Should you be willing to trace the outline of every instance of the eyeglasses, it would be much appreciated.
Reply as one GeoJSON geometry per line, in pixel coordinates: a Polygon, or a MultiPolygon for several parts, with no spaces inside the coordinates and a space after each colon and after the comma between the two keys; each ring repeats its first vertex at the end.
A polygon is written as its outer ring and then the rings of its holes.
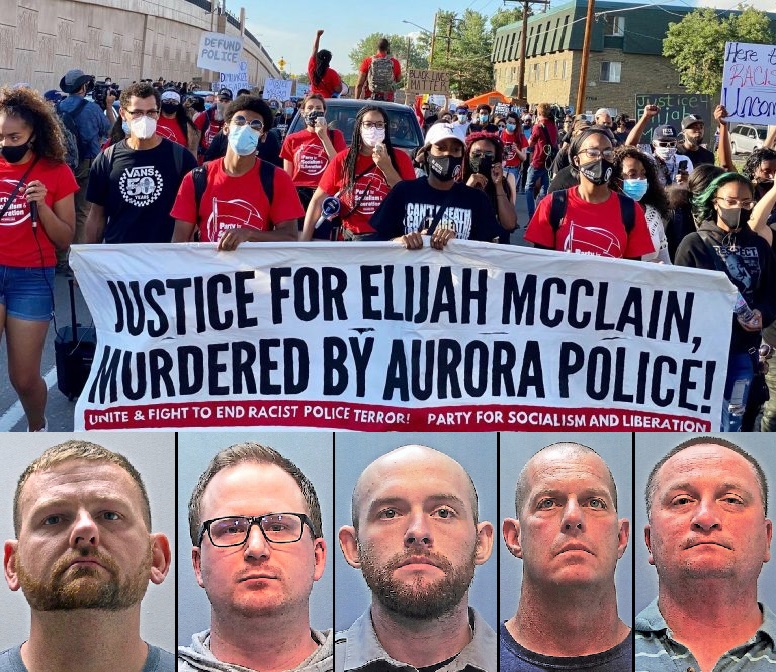
{"type": "Polygon", "coordinates": [[[739,207],[745,210],[752,210],[755,204],[754,200],[742,200],[733,198],[725,197],[715,197],[715,201],[720,201],[728,207],[732,208],[739,207]]]}
{"type": "Polygon", "coordinates": [[[243,545],[249,536],[252,525],[257,524],[267,542],[280,544],[300,541],[303,532],[304,524],[308,525],[314,537],[318,536],[309,517],[305,514],[284,512],[266,514],[259,516],[235,516],[212,519],[203,522],[199,532],[197,546],[201,546],[206,531],[213,546],[218,547],[230,547],[243,545]]]}
{"type": "Polygon", "coordinates": [[[477,150],[470,153],[470,157],[479,159],[484,158],[495,159],[495,152],[484,152],[477,150]]]}
{"type": "Polygon", "coordinates": [[[606,149],[602,150],[595,148],[587,148],[579,150],[580,153],[586,154],[589,158],[596,159],[603,157],[604,159],[609,160],[613,159],[615,155],[614,149],[606,149]]]}
{"type": "Polygon", "coordinates": [[[655,145],[658,147],[665,148],[665,147],[669,148],[673,148],[676,147],[676,141],[655,141],[655,145]]]}
{"type": "Polygon", "coordinates": [[[150,110],[126,110],[129,115],[135,120],[142,118],[144,116],[148,116],[149,118],[156,119],[159,117],[160,111],[157,109],[150,110]]]}
{"type": "Polygon", "coordinates": [[[380,130],[384,130],[386,126],[385,122],[378,122],[362,121],[361,126],[366,129],[370,129],[374,128],[380,130]]]}
{"type": "Polygon", "coordinates": [[[252,130],[260,131],[263,129],[263,123],[261,120],[255,119],[249,123],[247,119],[241,115],[233,117],[232,121],[236,126],[241,127],[248,124],[252,130]]]}

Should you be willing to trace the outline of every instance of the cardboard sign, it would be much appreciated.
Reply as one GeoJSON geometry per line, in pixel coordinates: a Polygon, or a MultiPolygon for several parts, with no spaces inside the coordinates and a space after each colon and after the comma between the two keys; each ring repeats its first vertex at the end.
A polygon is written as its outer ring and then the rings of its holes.
{"type": "Polygon", "coordinates": [[[248,65],[247,61],[241,61],[239,71],[236,73],[228,73],[222,72],[220,75],[220,88],[224,87],[229,88],[232,92],[233,96],[237,96],[237,92],[241,89],[251,89],[250,85],[248,81],[248,65]]]}
{"type": "Polygon", "coordinates": [[[776,46],[759,44],[728,42],[725,46],[725,53],[720,102],[726,108],[728,115],[726,122],[748,122],[758,124],[776,124],[776,46]]]}
{"type": "Polygon", "coordinates": [[[408,69],[407,92],[449,95],[450,85],[450,76],[449,72],[443,71],[408,69]]]}
{"type": "Polygon", "coordinates": [[[263,88],[263,100],[270,100],[275,99],[281,102],[289,99],[291,95],[292,85],[293,84],[292,80],[276,79],[269,78],[265,80],[263,88]]]}
{"type": "MultiPolygon", "coordinates": [[[[642,141],[647,144],[651,142],[653,129],[661,125],[672,125],[677,132],[681,132],[681,120],[690,114],[700,115],[703,119],[707,130],[712,127],[712,114],[714,105],[709,96],[704,94],[674,93],[665,93],[663,94],[636,94],[635,99],[635,119],[639,119],[643,113],[645,107],[650,104],[656,104],[661,108],[658,115],[651,119],[642,136],[642,141]]],[[[704,140],[709,141],[708,136],[704,140]]]]}
{"type": "Polygon", "coordinates": [[[208,33],[202,33],[198,50],[197,67],[223,73],[238,73],[240,69],[240,58],[243,46],[242,38],[229,36],[222,33],[208,33]]]}

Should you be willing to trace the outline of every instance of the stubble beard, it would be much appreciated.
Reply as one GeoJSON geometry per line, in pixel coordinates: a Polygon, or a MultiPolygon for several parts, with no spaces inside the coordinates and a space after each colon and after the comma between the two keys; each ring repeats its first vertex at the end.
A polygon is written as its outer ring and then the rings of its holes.
{"type": "Polygon", "coordinates": [[[27,572],[23,556],[17,553],[16,567],[22,590],[31,608],[38,611],[54,611],[84,609],[99,609],[113,611],[128,609],[141,601],[147,589],[153,557],[150,543],[138,569],[122,579],[120,570],[116,562],[107,554],[87,547],[73,553],[68,553],[56,562],[47,579],[37,579],[27,572]],[[70,568],[71,563],[78,558],[95,558],[104,568],[86,566],[70,568]],[[107,572],[107,578],[101,575],[107,572]]]}

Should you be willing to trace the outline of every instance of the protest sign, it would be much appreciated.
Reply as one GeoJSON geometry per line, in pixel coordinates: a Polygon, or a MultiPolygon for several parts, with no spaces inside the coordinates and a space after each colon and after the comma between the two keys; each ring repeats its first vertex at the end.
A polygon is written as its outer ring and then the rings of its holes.
{"type": "Polygon", "coordinates": [[[267,101],[275,99],[281,102],[289,99],[291,95],[292,84],[292,80],[276,79],[269,78],[265,80],[263,88],[263,99],[267,101]]]}
{"type": "Polygon", "coordinates": [[[345,246],[317,243],[244,244],[232,253],[217,252],[214,244],[158,244],[150,255],[145,245],[73,245],[71,264],[95,322],[98,339],[92,370],[75,410],[75,430],[172,428],[275,427],[376,431],[455,430],[478,431],[546,429],[708,431],[718,428],[730,335],[729,322],[737,291],[723,273],[466,241],[452,241],[443,253],[428,247],[412,252],[397,244],[369,242],[345,246]]]}
{"type": "Polygon", "coordinates": [[[229,88],[232,92],[233,96],[237,96],[237,92],[241,89],[251,89],[248,80],[248,66],[247,61],[241,61],[239,65],[239,71],[236,73],[230,73],[220,72],[220,88],[223,87],[229,88]]]}
{"type": "Polygon", "coordinates": [[[510,104],[501,102],[503,103],[497,103],[494,109],[494,116],[500,116],[505,117],[510,111],[510,104]]]}
{"type": "Polygon", "coordinates": [[[294,95],[298,98],[303,98],[309,93],[311,88],[309,84],[301,83],[297,81],[295,86],[295,90],[294,95]]]}
{"type": "Polygon", "coordinates": [[[450,87],[450,72],[429,70],[409,69],[408,74],[406,91],[416,93],[423,93],[449,95],[450,87]]]}
{"type": "MultiPolygon", "coordinates": [[[[651,119],[642,136],[642,141],[650,144],[652,137],[652,132],[658,125],[672,125],[677,131],[681,133],[681,120],[691,114],[698,114],[704,119],[706,129],[711,128],[712,116],[712,104],[710,96],[703,94],[675,93],[656,94],[636,94],[635,99],[635,119],[640,119],[646,106],[652,104],[658,105],[660,109],[659,114],[651,119]]],[[[710,141],[707,136],[706,141],[710,141]]]]}
{"type": "Polygon", "coordinates": [[[240,68],[240,58],[243,46],[242,38],[229,36],[222,33],[212,33],[208,32],[201,35],[198,51],[197,67],[223,73],[238,73],[240,68]]]}
{"type": "Polygon", "coordinates": [[[776,124],[776,46],[770,45],[732,42],[727,42],[725,46],[723,74],[721,92],[721,104],[725,106],[728,113],[727,122],[752,122],[758,124],[776,124]]]}

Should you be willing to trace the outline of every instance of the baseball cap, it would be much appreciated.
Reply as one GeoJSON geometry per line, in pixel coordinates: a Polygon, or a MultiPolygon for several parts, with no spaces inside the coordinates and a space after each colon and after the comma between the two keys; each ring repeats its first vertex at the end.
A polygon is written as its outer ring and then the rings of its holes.
{"type": "Polygon", "coordinates": [[[442,122],[444,123],[436,123],[431,126],[428,131],[425,138],[425,144],[437,144],[442,141],[448,139],[454,139],[463,144],[461,139],[455,132],[452,124],[442,122]]]}
{"type": "Polygon", "coordinates": [[[60,81],[60,89],[67,93],[73,93],[77,91],[87,82],[93,79],[93,77],[85,74],[81,69],[70,69],[60,81]]]}
{"type": "Polygon", "coordinates": [[[652,137],[653,141],[668,141],[672,140],[676,142],[678,134],[675,128],[669,125],[662,125],[655,128],[653,131],[652,137]]]}
{"type": "Polygon", "coordinates": [[[464,106],[459,106],[456,108],[456,112],[459,113],[468,113],[468,108],[464,106]]]}
{"type": "Polygon", "coordinates": [[[55,89],[46,91],[43,95],[45,100],[56,103],[61,101],[66,97],[63,93],[55,89]]]}
{"type": "Polygon", "coordinates": [[[170,100],[174,101],[180,104],[181,98],[179,93],[173,90],[167,90],[162,92],[161,97],[161,101],[170,100]]]}
{"type": "Polygon", "coordinates": [[[699,115],[691,114],[685,117],[684,117],[681,123],[681,126],[683,130],[694,124],[699,123],[704,123],[704,119],[699,115]]]}
{"type": "Polygon", "coordinates": [[[226,97],[230,100],[234,99],[233,98],[233,94],[231,90],[228,88],[224,87],[220,89],[219,89],[217,93],[218,98],[219,97],[226,97]]]}

